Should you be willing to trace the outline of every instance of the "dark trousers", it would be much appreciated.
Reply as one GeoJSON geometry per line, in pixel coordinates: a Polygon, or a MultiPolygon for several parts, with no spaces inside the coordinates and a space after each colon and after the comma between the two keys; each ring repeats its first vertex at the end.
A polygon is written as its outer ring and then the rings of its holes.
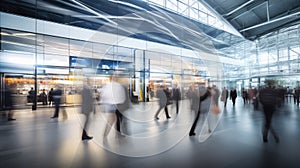
{"type": "Polygon", "coordinates": [[[57,100],[54,101],[55,105],[55,111],[53,116],[56,117],[60,116],[59,115],[60,104],[60,100],[61,99],[57,100]]]}
{"type": "Polygon", "coordinates": [[[226,107],[227,103],[227,99],[225,99],[224,102],[224,107],[226,107]]]}
{"type": "Polygon", "coordinates": [[[117,131],[121,133],[121,127],[123,116],[121,112],[117,109],[116,108],[116,112],[115,112],[117,120],[116,123],[117,131]]]}
{"type": "Polygon", "coordinates": [[[294,96],[294,104],[298,103],[297,104],[299,107],[299,97],[298,96],[294,96]]]}
{"type": "Polygon", "coordinates": [[[191,134],[195,132],[195,129],[197,125],[198,119],[199,121],[200,114],[200,110],[198,110],[196,117],[190,130],[189,134],[191,134]]]}
{"type": "Polygon", "coordinates": [[[263,139],[266,140],[267,140],[268,136],[269,129],[270,131],[276,140],[280,140],[278,138],[278,136],[275,131],[272,127],[271,123],[272,121],[272,117],[275,110],[275,106],[268,106],[264,105],[263,107],[265,119],[265,124],[263,134],[263,139]]]}
{"type": "Polygon", "coordinates": [[[168,111],[168,109],[167,105],[163,106],[159,106],[159,108],[156,113],[155,116],[156,117],[158,117],[160,111],[164,108],[165,114],[166,114],[166,118],[170,118],[168,111]]]}
{"type": "Polygon", "coordinates": [[[166,116],[168,119],[170,117],[168,112],[168,108],[166,104],[164,108],[166,116]]]}
{"type": "Polygon", "coordinates": [[[232,98],[233,107],[234,105],[235,107],[236,98],[232,98]]]}
{"type": "Polygon", "coordinates": [[[179,109],[179,100],[175,100],[176,108],[176,112],[178,115],[179,109]]]}
{"type": "Polygon", "coordinates": [[[245,97],[243,97],[244,104],[248,103],[247,102],[247,98],[245,97]]]}

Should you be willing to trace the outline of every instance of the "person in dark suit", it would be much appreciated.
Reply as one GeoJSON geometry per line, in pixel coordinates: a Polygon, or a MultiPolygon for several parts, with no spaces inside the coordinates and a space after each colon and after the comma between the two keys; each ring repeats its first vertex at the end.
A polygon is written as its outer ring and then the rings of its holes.
{"type": "Polygon", "coordinates": [[[176,112],[178,115],[179,109],[179,101],[181,98],[181,94],[180,89],[179,89],[177,84],[175,84],[173,90],[172,88],[173,92],[172,90],[173,96],[174,97],[172,97],[175,102],[176,108],[176,112]]]}
{"type": "Polygon", "coordinates": [[[158,89],[156,93],[156,97],[159,99],[159,108],[156,113],[155,115],[155,119],[159,120],[157,119],[159,119],[158,116],[160,111],[164,108],[165,110],[166,118],[168,119],[172,117],[169,116],[167,105],[168,99],[165,91],[164,90],[162,84],[159,89],[158,89]]]}
{"type": "Polygon", "coordinates": [[[235,106],[237,95],[236,89],[234,88],[232,88],[230,92],[230,99],[232,100],[233,106],[235,106]]]}
{"type": "Polygon", "coordinates": [[[200,99],[198,111],[195,119],[189,133],[189,136],[193,136],[197,134],[195,134],[195,129],[197,125],[197,123],[199,119],[200,114],[201,110],[200,112],[201,102],[203,101],[209,97],[210,97],[211,93],[210,94],[211,90],[211,89],[212,88],[208,87],[205,93],[201,96],[200,95],[200,99]]]}
{"type": "Polygon", "coordinates": [[[62,92],[62,86],[58,85],[57,89],[53,91],[53,98],[55,105],[55,110],[54,115],[50,118],[58,118],[59,114],[60,104],[63,90],[62,92]]]}
{"type": "Polygon", "coordinates": [[[264,88],[265,89],[260,90],[259,95],[259,99],[261,103],[263,106],[264,115],[265,119],[265,123],[263,133],[263,140],[264,142],[268,142],[268,134],[269,130],[270,130],[276,142],[279,143],[279,138],[277,134],[273,128],[271,124],[272,120],[273,113],[275,112],[276,106],[279,98],[278,93],[275,89],[271,87],[271,84],[268,84],[268,87],[264,88]]]}

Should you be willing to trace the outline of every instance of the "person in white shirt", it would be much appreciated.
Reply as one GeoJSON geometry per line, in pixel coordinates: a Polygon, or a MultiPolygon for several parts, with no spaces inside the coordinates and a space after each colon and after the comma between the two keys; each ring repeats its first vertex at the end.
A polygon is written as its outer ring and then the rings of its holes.
{"type": "Polygon", "coordinates": [[[107,124],[105,129],[104,136],[106,137],[110,131],[111,128],[115,121],[116,119],[117,121],[116,123],[117,131],[121,133],[121,124],[123,116],[118,107],[119,104],[123,104],[126,100],[126,88],[115,80],[118,78],[112,75],[113,76],[110,76],[110,82],[105,85],[102,89],[101,100],[102,106],[103,104],[104,111],[107,115],[107,124]],[[112,114],[115,113],[115,115],[112,114]]]}

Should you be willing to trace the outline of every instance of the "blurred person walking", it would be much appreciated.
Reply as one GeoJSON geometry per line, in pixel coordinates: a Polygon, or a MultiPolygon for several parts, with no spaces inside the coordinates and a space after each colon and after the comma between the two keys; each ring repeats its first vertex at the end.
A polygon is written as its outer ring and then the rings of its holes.
{"type": "Polygon", "coordinates": [[[248,93],[246,89],[244,88],[242,88],[242,96],[244,104],[247,104],[248,102],[248,100],[249,96],[248,98],[248,93]]]}
{"type": "Polygon", "coordinates": [[[271,84],[266,81],[267,87],[261,90],[260,89],[259,98],[260,101],[263,106],[264,117],[265,119],[265,123],[263,131],[263,140],[264,142],[268,142],[268,134],[269,130],[270,130],[275,139],[276,142],[279,143],[279,138],[277,134],[273,128],[271,124],[272,122],[272,118],[273,114],[275,111],[277,103],[279,98],[278,93],[274,88],[272,88],[271,84]]]}
{"type": "Polygon", "coordinates": [[[214,93],[213,97],[214,101],[214,104],[218,106],[219,99],[220,95],[220,92],[216,85],[213,85],[212,90],[213,88],[214,93]]]}
{"type": "Polygon", "coordinates": [[[172,90],[173,97],[172,95],[172,98],[174,102],[175,100],[176,110],[177,115],[179,112],[179,101],[181,98],[181,94],[180,89],[179,89],[177,84],[175,84],[173,89],[172,90]]]}
{"type": "Polygon", "coordinates": [[[226,107],[227,101],[229,94],[229,93],[226,87],[224,87],[221,94],[221,101],[224,102],[224,107],[226,107]]]}
{"type": "Polygon", "coordinates": [[[55,104],[55,108],[54,115],[50,118],[58,118],[59,116],[60,105],[63,92],[62,90],[62,86],[61,85],[57,85],[56,91],[55,89],[53,92],[53,99],[55,104]]]}
{"type": "Polygon", "coordinates": [[[200,97],[199,90],[194,88],[196,87],[194,86],[196,85],[192,84],[189,89],[188,93],[190,102],[191,111],[195,113],[195,117],[196,116],[199,109],[200,97]]]}
{"type": "Polygon", "coordinates": [[[300,103],[299,99],[300,95],[300,88],[298,85],[295,89],[294,94],[294,104],[298,104],[296,105],[299,106],[299,101],[300,103]]]}
{"type": "Polygon", "coordinates": [[[235,105],[237,96],[237,92],[235,88],[232,88],[230,92],[230,98],[232,101],[234,107],[235,105]]]}
{"type": "Polygon", "coordinates": [[[157,89],[156,96],[159,100],[159,108],[156,113],[154,117],[155,119],[159,120],[159,117],[158,116],[161,110],[164,108],[166,116],[167,119],[172,118],[169,115],[167,106],[168,100],[168,96],[167,98],[166,92],[163,88],[162,84],[158,90],[157,89]]]}
{"type": "Polygon", "coordinates": [[[86,82],[83,86],[83,88],[81,92],[82,103],[81,106],[81,113],[85,115],[85,120],[82,135],[82,140],[89,140],[93,138],[92,136],[88,136],[87,131],[86,131],[88,128],[90,124],[90,113],[93,112],[94,112],[94,105],[95,101],[93,97],[93,92],[91,88],[90,80],[88,78],[86,82]]]}
{"type": "Polygon", "coordinates": [[[128,98],[127,89],[117,81],[117,77],[112,75],[110,77],[110,82],[103,86],[101,97],[101,102],[103,105],[104,111],[106,114],[107,118],[107,122],[104,133],[104,137],[106,137],[110,131],[111,128],[114,124],[116,120],[116,130],[122,134],[121,128],[123,116],[122,113],[125,108],[121,110],[121,106],[129,101],[128,98]]]}
{"type": "Polygon", "coordinates": [[[14,114],[13,109],[13,102],[12,93],[11,89],[7,88],[6,88],[4,92],[5,92],[4,95],[4,102],[5,110],[9,111],[8,112],[8,118],[7,120],[9,121],[13,121],[17,119],[13,118],[14,114]]]}
{"type": "Polygon", "coordinates": [[[206,92],[202,95],[200,96],[199,101],[199,105],[198,109],[197,114],[190,130],[189,135],[189,136],[193,136],[196,135],[195,130],[196,127],[200,116],[201,110],[201,102],[207,99],[208,97],[209,99],[211,95],[210,91],[211,93],[211,89],[209,86],[206,90],[206,92]]]}

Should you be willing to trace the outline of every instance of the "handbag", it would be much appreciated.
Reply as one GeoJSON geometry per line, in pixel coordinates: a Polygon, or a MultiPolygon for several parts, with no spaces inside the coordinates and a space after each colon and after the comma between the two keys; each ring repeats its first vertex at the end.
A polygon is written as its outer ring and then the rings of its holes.
{"type": "Polygon", "coordinates": [[[213,114],[217,114],[216,115],[220,113],[220,109],[217,105],[213,105],[212,110],[213,114]]]}

